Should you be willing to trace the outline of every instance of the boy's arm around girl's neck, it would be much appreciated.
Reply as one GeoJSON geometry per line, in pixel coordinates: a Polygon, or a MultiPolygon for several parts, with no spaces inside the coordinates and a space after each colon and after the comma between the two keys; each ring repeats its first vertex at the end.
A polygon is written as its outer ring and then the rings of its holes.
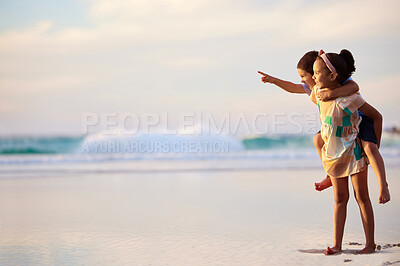
{"type": "Polygon", "coordinates": [[[340,97],[344,97],[349,96],[359,91],[359,87],[357,83],[353,80],[349,80],[344,84],[333,89],[323,88],[319,91],[317,96],[320,100],[325,101],[333,100],[340,97]]]}

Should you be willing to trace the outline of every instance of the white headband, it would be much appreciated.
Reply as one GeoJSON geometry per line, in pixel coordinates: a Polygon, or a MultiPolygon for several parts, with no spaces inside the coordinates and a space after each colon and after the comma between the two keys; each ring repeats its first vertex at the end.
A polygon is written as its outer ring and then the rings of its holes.
{"type": "Polygon", "coordinates": [[[329,60],[327,56],[323,50],[320,50],[319,55],[323,60],[328,68],[331,72],[337,74],[337,72],[335,68],[331,62],[329,60]]]}

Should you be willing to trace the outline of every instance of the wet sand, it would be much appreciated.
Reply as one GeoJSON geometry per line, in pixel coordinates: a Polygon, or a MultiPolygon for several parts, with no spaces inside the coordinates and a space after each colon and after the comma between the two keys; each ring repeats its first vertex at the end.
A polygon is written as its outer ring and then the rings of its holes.
{"type": "MultiPolygon", "coordinates": [[[[119,265],[319,265],[324,264],[381,265],[400,261],[400,247],[388,247],[369,255],[353,255],[351,251],[361,249],[362,246],[347,244],[351,242],[365,243],[358,209],[352,194],[349,204],[344,241],[345,252],[340,255],[327,257],[321,253],[327,246],[332,244],[332,212],[333,202],[332,191],[316,192],[312,184],[322,178],[324,171],[317,169],[292,169],[288,170],[247,170],[173,171],[121,172],[79,173],[58,175],[56,171],[52,174],[6,178],[0,178],[0,265],[44,265],[48,264],[119,265]]],[[[385,205],[377,205],[378,193],[377,181],[372,171],[369,178],[371,199],[373,203],[376,223],[376,243],[382,246],[400,242],[400,201],[398,196],[400,191],[400,168],[387,168],[392,197],[392,201],[385,205]]]]}

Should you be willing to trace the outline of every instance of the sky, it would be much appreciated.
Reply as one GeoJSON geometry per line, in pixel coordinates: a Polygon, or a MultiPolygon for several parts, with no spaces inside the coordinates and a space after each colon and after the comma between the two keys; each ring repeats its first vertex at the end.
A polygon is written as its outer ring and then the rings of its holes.
{"type": "MultiPolygon", "coordinates": [[[[150,114],[167,114],[175,120],[183,113],[205,113],[223,117],[228,113],[237,117],[243,114],[250,117],[262,114],[269,116],[294,113],[306,115],[318,111],[306,95],[291,95],[272,85],[260,82],[259,70],[286,80],[300,82],[296,68],[298,60],[306,51],[323,49],[327,52],[338,52],[345,47],[353,53],[357,69],[353,78],[359,85],[363,98],[383,114],[385,126],[400,125],[400,91],[398,87],[400,83],[400,18],[398,14],[400,2],[396,0],[352,0],[340,1],[290,0],[277,1],[245,0],[71,0],[18,0],[12,1],[0,0],[0,135],[59,135],[82,134],[83,118],[88,113],[103,117],[109,114],[134,114],[140,117],[150,114]]],[[[181,126],[175,121],[171,128],[181,126]]]]}

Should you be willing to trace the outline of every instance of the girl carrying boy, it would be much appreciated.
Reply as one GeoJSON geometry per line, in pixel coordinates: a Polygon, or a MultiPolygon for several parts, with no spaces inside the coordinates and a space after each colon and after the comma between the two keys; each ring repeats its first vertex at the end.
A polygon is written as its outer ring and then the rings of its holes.
{"type": "MultiPolygon", "coordinates": [[[[371,203],[369,197],[367,182],[367,168],[366,159],[362,152],[360,141],[357,137],[361,120],[359,111],[371,119],[373,123],[373,129],[376,140],[380,140],[382,129],[382,116],[358,94],[342,97],[327,101],[321,101],[321,93],[325,88],[331,92],[342,88],[341,85],[345,83],[355,70],[354,59],[349,51],[343,50],[338,54],[332,53],[326,54],[321,50],[313,65],[312,81],[310,81],[310,72],[299,69],[302,82],[308,84],[311,89],[310,98],[318,105],[321,119],[321,133],[319,134],[323,144],[319,152],[325,170],[333,187],[335,204],[333,215],[334,221],[333,225],[334,247],[328,247],[324,253],[328,255],[339,253],[342,249],[342,242],[347,211],[347,205],[349,197],[348,180],[350,174],[363,225],[366,239],[366,246],[358,253],[365,254],[375,252],[374,229],[374,217],[371,203]]],[[[263,73],[259,73],[263,75],[262,81],[274,83],[284,89],[291,88],[290,92],[300,92],[300,86],[276,79],[263,73]]],[[[379,180],[381,185],[380,204],[391,200],[385,179],[379,180]],[[386,193],[381,187],[386,184],[386,193]]],[[[377,147],[380,142],[376,141],[377,147]]]]}
{"type": "MultiPolygon", "coordinates": [[[[378,202],[382,205],[390,200],[390,195],[386,178],[384,163],[381,155],[379,149],[381,135],[380,131],[375,132],[373,121],[367,116],[359,112],[362,117],[359,133],[363,149],[378,179],[380,190],[378,202]]],[[[315,86],[315,82],[313,78],[313,65],[318,55],[318,51],[309,51],[299,61],[297,66],[298,74],[300,75],[302,84],[295,84],[291,82],[279,79],[259,71],[259,73],[263,75],[262,80],[265,83],[271,83],[291,93],[306,93],[311,96],[311,89],[315,86]]],[[[340,97],[350,96],[359,90],[358,85],[350,77],[338,87],[334,89],[320,88],[316,93],[316,97],[321,101],[327,101],[334,100],[340,97]]],[[[321,191],[333,185],[328,174],[325,179],[318,183],[315,183],[315,189],[321,191]]],[[[324,142],[319,131],[314,138],[314,144],[322,160],[321,152],[324,142]]],[[[372,107],[373,114],[376,118],[375,123],[382,124],[381,114],[372,107]]]]}
{"type": "Polygon", "coordinates": [[[313,78],[316,84],[312,90],[310,98],[318,105],[321,119],[321,136],[324,142],[321,152],[324,169],[331,178],[335,200],[333,216],[334,220],[333,231],[334,247],[328,247],[324,253],[328,255],[339,253],[342,249],[342,242],[347,211],[347,204],[349,197],[348,178],[350,174],[360,212],[366,239],[366,247],[359,252],[363,254],[375,252],[374,229],[374,218],[372,206],[369,197],[367,182],[367,166],[357,136],[361,119],[358,110],[369,117],[375,122],[374,127],[376,135],[380,136],[382,126],[378,123],[380,116],[376,116],[375,110],[357,93],[350,96],[337,98],[336,100],[323,102],[317,99],[316,94],[320,88],[327,88],[332,90],[340,86],[344,81],[350,77],[355,70],[353,56],[349,51],[343,50],[338,54],[332,53],[326,54],[322,52],[317,58],[313,66],[314,73],[313,78]]]}

